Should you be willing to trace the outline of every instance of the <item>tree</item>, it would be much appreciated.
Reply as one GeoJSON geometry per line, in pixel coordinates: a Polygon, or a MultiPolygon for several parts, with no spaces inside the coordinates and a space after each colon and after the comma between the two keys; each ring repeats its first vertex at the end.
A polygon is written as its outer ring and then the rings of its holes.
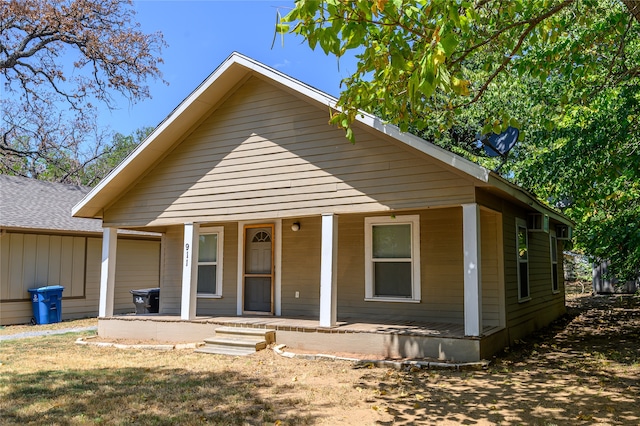
{"type": "Polygon", "coordinates": [[[163,61],[159,56],[164,43],[161,33],[145,34],[139,30],[131,0],[64,0],[60,1],[34,0],[14,0],[0,2],[0,69],[4,93],[0,102],[4,117],[0,125],[0,150],[2,173],[14,173],[45,179],[66,181],[80,169],[101,155],[99,150],[104,144],[105,136],[96,132],[94,102],[102,102],[110,108],[115,107],[114,94],[119,93],[133,102],[149,97],[149,89],[145,82],[150,78],[162,78],[158,66],[163,61]]]}
{"type": "Polygon", "coordinates": [[[640,143],[638,136],[640,129],[640,85],[636,84],[604,90],[594,96],[588,104],[568,106],[562,120],[551,130],[541,129],[530,136],[527,146],[531,153],[510,166],[516,182],[533,189],[542,198],[548,200],[576,222],[576,245],[578,249],[591,255],[594,260],[612,260],[611,267],[613,273],[623,281],[637,279],[640,265],[640,143]]]}
{"type": "Polygon", "coordinates": [[[638,138],[640,55],[640,10],[635,2],[614,0],[479,0],[475,1],[425,0],[331,0],[323,1],[298,1],[276,30],[303,36],[312,49],[319,46],[327,53],[340,57],[350,50],[357,51],[358,69],[344,84],[332,122],[346,129],[346,136],[354,142],[349,127],[360,109],[377,114],[390,122],[493,169],[498,163],[483,157],[475,135],[501,131],[511,124],[520,129],[520,142],[510,154],[502,173],[562,210],[576,222],[575,245],[595,258],[610,259],[613,271],[622,279],[634,276],[640,263],[640,191],[640,149],[638,138]]]}
{"type": "Polygon", "coordinates": [[[125,135],[117,133],[113,136],[112,141],[103,151],[103,155],[87,166],[83,168],[83,179],[82,184],[92,186],[114,169],[119,164],[141,143],[145,140],[148,135],[153,131],[153,127],[144,127],[137,130],[130,135],[125,135]]]}
{"type": "Polygon", "coordinates": [[[83,183],[84,168],[106,153],[108,133],[98,128],[95,117],[86,111],[81,115],[67,117],[64,111],[47,108],[43,105],[37,104],[31,105],[27,113],[22,105],[5,101],[0,125],[1,137],[0,173],[57,182],[79,184],[83,183]]]}
{"type": "MultiPolygon", "coordinates": [[[[430,121],[438,120],[445,129],[454,125],[456,114],[483,98],[501,75],[513,73],[542,81],[559,72],[571,82],[570,90],[564,91],[565,103],[587,98],[597,90],[638,76],[639,70],[636,43],[638,39],[638,24],[618,0],[481,0],[475,1],[427,0],[343,0],[309,1],[300,0],[276,29],[283,33],[288,31],[303,36],[312,49],[319,45],[326,53],[340,57],[350,50],[357,49],[358,64],[356,72],[344,81],[345,85],[338,102],[342,112],[336,112],[332,122],[346,128],[348,139],[353,139],[349,126],[359,109],[370,111],[375,105],[381,105],[390,121],[406,131],[412,125],[419,129],[427,127],[430,121]]],[[[484,132],[504,130],[510,123],[511,117],[494,114],[483,119],[482,125],[484,132]]]]}

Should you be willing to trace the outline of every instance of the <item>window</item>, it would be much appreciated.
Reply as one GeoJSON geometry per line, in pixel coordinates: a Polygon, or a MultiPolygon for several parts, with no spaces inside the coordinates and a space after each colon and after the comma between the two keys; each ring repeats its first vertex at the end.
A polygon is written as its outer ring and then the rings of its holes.
{"type": "Polygon", "coordinates": [[[518,275],[518,295],[519,301],[525,301],[530,299],[529,279],[528,260],[528,238],[526,221],[521,219],[517,219],[516,227],[517,229],[517,253],[518,269],[517,267],[518,275]]]}
{"type": "Polygon", "coordinates": [[[410,216],[399,216],[395,218],[381,217],[365,218],[365,300],[420,302],[419,215],[412,215],[410,216]]]}
{"type": "Polygon", "coordinates": [[[552,285],[552,291],[555,293],[559,292],[558,269],[557,239],[554,231],[550,231],[550,255],[551,263],[552,285]]]}
{"type": "Polygon", "coordinates": [[[222,293],[222,262],[223,230],[222,226],[214,228],[202,228],[199,237],[198,262],[197,283],[197,291],[198,297],[221,297],[222,293]]]}

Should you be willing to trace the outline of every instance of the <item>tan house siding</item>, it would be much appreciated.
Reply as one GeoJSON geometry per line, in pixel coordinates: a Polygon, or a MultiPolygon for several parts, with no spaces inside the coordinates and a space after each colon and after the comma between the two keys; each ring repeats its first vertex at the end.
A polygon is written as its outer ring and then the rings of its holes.
{"type": "Polygon", "coordinates": [[[462,210],[460,207],[446,209],[430,210],[423,213],[421,223],[422,243],[423,284],[427,280],[423,287],[423,298],[425,305],[422,309],[428,311],[424,320],[457,323],[464,323],[464,284],[462,210]]]}
{"type": "Polygon", "coordinates": [[[222,298],[214,299],[198,298],[196,315],[219,315],[232,316],[237,314],[237,273],[238,251],[238,225],[235,223],[219,223],[214,226],[222,226],[224,229],[223,261],[222,298]]]}
{"type": "Polygon", "coordinates": [[[257,78],[251,78],[223,103],[197,128],[118,201],[105,211],[104,224],[159,225],[188,222],[214,222],[226,219],[247,220],[275,217],[312,215],[329,212],[341,213],[413,208],[417,206],[442,206],[474,201],[474,190],[470,182],[428,157],[356,128],[357,143],[347,143],[343,131],[327,125],[327,111],[307,102],[257,78]]]}
{"type": "MultiPolygon", "coordinates": [[[[62,318],[66,319],[96,316],[98,312],[102,240],[94,237],[38,234],[6,233],[0,237],[1,248],[0,253],[1,268],[0,281],[0,325],[28,323],[33,315],[28,289],[49,285],[63,285],[62,318]]],[[[159,282],[159,241],[119,239],[116,272],[116,290],[115,311],[120,312],[132,312],[134,307],[129,289],[144,287],[157,287],[159,282]]]]}
{"type": "MultiPolygon", "coordinates": [[[[281,296],[283,316],[302,316],[319,317],[320,276],[321,228],[321,216],[303,218],[296,221],[300,222],[300,230],[296,232],[290,230],[294,220],[283,220],[282,233],[282,287],[281,296]],[[298,292],[298,298],[296,298],[296,292],[298,292]]],[[[340,249],[337,256],[342,256],[340,249]]]]}
{"type": "Polygon", "coordinates": [[[564,292],[552,293],[549,245],[549,234],[544,232],[528,232],[529,246],[529,277],[530,299],[525,301],[518,301],[518,280],[516,266],[516,217],[526,219],[526,211],[507,207],[504,216],[505,265],[506,311],[510,341],[522,338],[533,331],[547,325],[564,312],[564,292]]]}
{"type": "MultiPolygon", "coordinates": [[[[208,226],[222,226],[224,230],[224,242],[222,258],[223,276],[222,288],[223,292],[222,297],[213,299],[197,298],[197,315],[235,315],[237,299],[237,254],[238,250],[237,223],[217,223],[215,224],[201,224],[203,230],[208,226]]],[[[164,238],[165,249],[160,297],[160,314],[180,315],[182,292],[182,263],[184,235],[184,226],[175,226],[168,228],[164,238]]]]}
{"type": "Polygon", "coordinates": [[[2,275],[2,293],[1,300],[29,300],[28,289],[51,285],[63,285],[65,289],[64,297],[85,297],[85,263],[86,237],[15,233],[7,233],[1,237],[3,263],[7,266],[2,275]]]}
{"type": "Polygon", "coordinates": [[[503,284],[502,273],[501,268],[503,267],[501,259],[502,251],[502,243],[498,237],[498,233],[501,232],[501,222],[498,222],[502,216],[490,211],[481,210],[481,262],[482,310],[483,326],[501,326],[502,317],[502,298],[504,293],[501,288],[503,284]]]}
{"type": "Polygon", "coordinates": [[[462,218],[461,208],[443,208],[406,213],[406,214],[420,214],[421,277],[421,303],[365,301],[364,260],[364,218],[368,215],[344,215],[339,217],[338,290],[338,318],[360,317],[380,319],[405,318],[409,317],[418,321],[430,321],[463,323],[462,218]]]}
{"type": "Polygon", "coordinates": [[[167,229],[163,239],[164,248],[163,252],[162,267],[160,290],[159,312],[162,314],[170,314],[179,315],[181,307],[181,297],[182,265],[184,233],[184,226],[175,226],[167,229]]]}
{"type": "MultiPolygon", "coordinates": [[[[478,189],[476,194],[479,203],[502,213],[504,249],[504,268],[506,315],[506,324],[511,342],[523,337],[536,329],[545,326],[565,312],[565,305],[563,275],[559,275],[559,293],[552,293],[549,232],[528,232],[530,257],[529,262],[529,282],[531,299],[523,302],[518,300],[518,283],[516,255],[516,218],[526,220],[529,211],[524,208],[497,197],[487,191],[478,189]]],[[[562,256],[558,256],[558,270],[562,271],[562,256]]],[[[563,245],[559,244],[559,254],[563,245]]]]}
{"type": "Polygon", "coordinates": [[[160,241],[126,240],[120,239],[118,243],[119,248],[117,253],[116,268],[116,280],[114,310],[118,312],[133,312],[135,308],[130,290],[159,287],[160,261],[160,241]]]}

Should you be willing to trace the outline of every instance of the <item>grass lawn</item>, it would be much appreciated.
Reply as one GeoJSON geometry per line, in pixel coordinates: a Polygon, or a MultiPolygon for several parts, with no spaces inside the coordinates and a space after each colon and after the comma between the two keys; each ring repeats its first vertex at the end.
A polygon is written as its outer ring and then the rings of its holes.
{"type": "MultiPolygon", "coordinates": [[[[591,424],[640,424],[640,302],[638,298],[601,298],[581,297],[573,300],[569,315],[551,327],[495,358],[488,370],[478,371],[398,371],[379,368],[357,368],[347,362],[292,359],[280,357],[268,349],[248,357],[231,357],[195,353],[191,350],[160,351],[131,349],[127,350],[76,345],[77,334],[50,336],[0,342],[0,424],[66,425],[97,424],[130,425],[219,424],[223,425],[372,424],[530,424],[540,425],[591,424]]],[[[5,326],[2,334],[21,333],[25,330],[5,326]]],[[[70,327],[93,325],[89,321],[65,323],[70,327]]]]}

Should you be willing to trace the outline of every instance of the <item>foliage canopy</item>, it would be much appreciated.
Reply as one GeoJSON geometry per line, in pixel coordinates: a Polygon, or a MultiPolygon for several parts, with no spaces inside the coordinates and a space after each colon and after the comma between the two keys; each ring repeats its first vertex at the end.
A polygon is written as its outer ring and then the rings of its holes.
{"type": "MultiPolygon", "coordinates": [[[[601,87],[615,85],[638,74],[637,53],[629,45],[630,31],[635,21],[622,4],[615,0],[481,0],[477,1],[425,0],[336,0],[318,1],[298,0],[293,10],[283,18],[276,30],[284,33],[288,31],[303,37],[313,50],[318,46],[326,53],[340,57],[350,50],[357,50],[357,70],[345,80],[338,104],[344,112],[335,114],[334,123],[346,127],[350,140],[353,135],[347,130],[359,109],[369,111],[380,104],[387,113],[386,118],[406,132],[410,125],[422,130],[435,120],[441,129],[451,128],[456,114],[478,101],[491,90],[499,77],[506,74],[537,79],[543,82],[552,75],[561,73],[570,84],[564,94],[563,103],[587,98],[601,87]]],[[[481,122],[484,133],[504,130],[510,123],[512,117],[496,112],[481,122]]]]}
{"type": "Polygon", "coordinates": [[[640,71],[640,10],[633,1],[605,0],[335,0],[317,1],[299,0],[275,30],[302,36],[313,50],[317,47],[339,58],[351,50],[357,54],[357,70],[346,80],[331,122],[344,128],[348,139],[354,140],[350,127],[359,110],[376,113],[391,123],[493,169],[500,163],[485,157],[477,141],[477,134],[499,133],[511,125],[520,129],[520,142],[510,154],[501,172],[565,213],[577,223],[575,246],[595,258],[612,260],[612,269],[621,279],[637,277],[640,260],[640,144],[638,140],[638,91],[640,71]]]}

